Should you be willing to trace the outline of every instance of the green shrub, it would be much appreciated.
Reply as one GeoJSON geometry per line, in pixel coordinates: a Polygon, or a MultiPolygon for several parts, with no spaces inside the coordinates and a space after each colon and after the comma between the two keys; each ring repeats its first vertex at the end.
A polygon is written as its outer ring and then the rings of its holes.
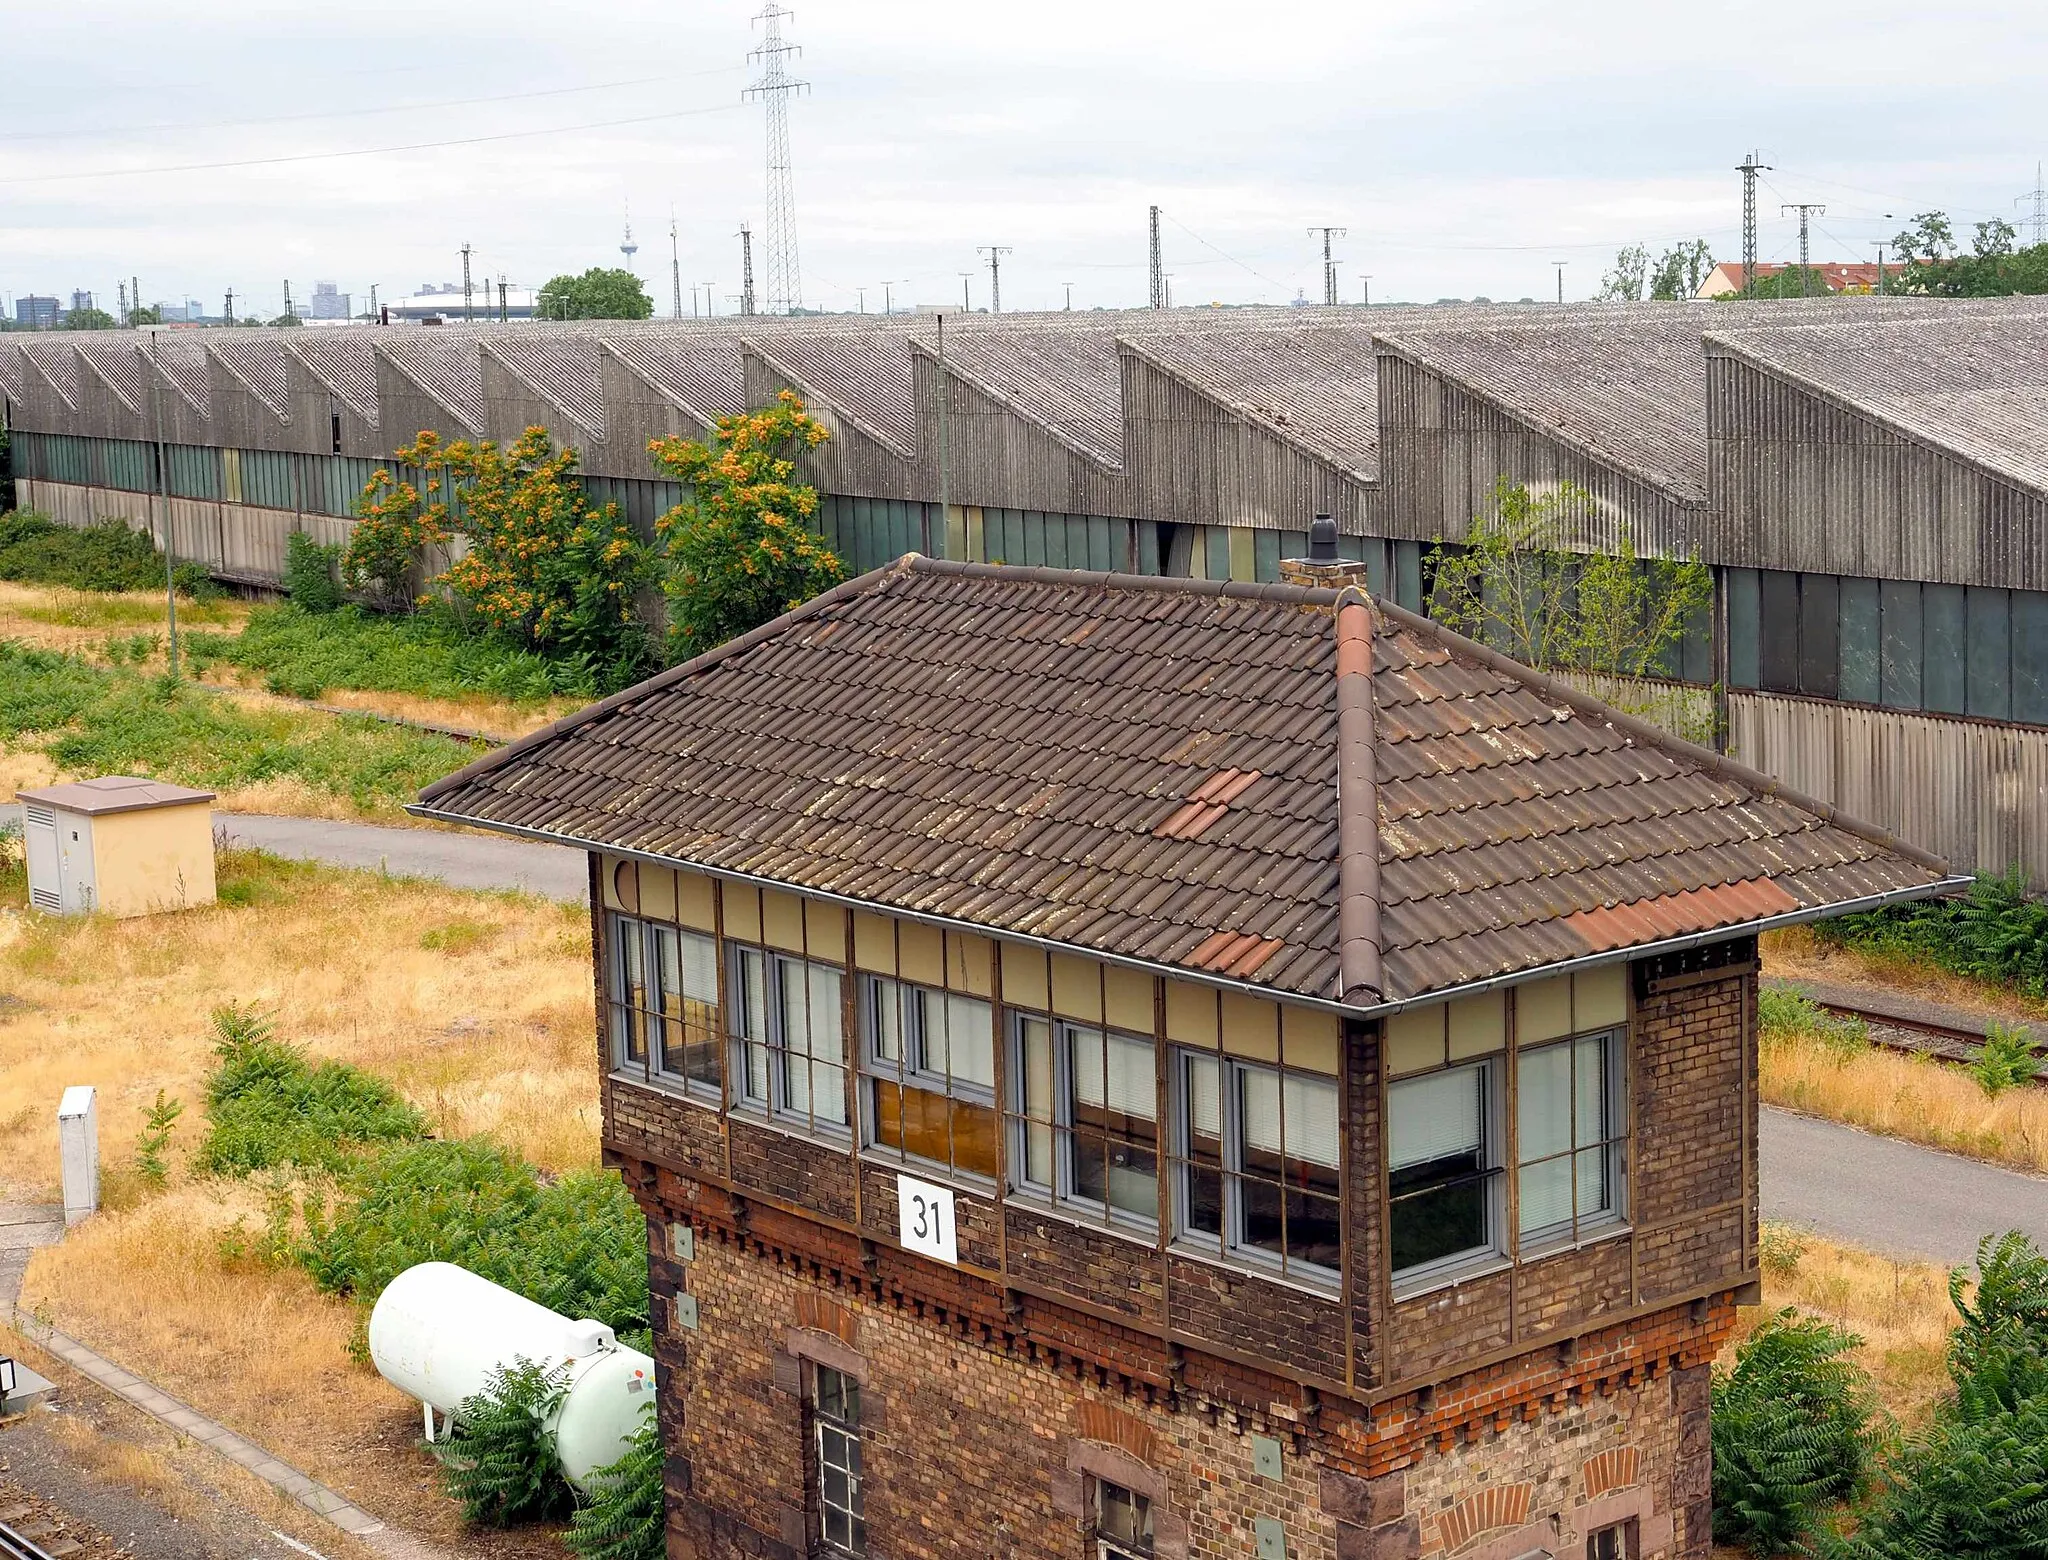
{"type": "Polygon", "coordinates": [[[477,756],[471,744],[370,720],[280,709],[248,709],[203,689],[121,668],[95,667],[60,653],[0,642],[0,742],[39,734],[41,750],[66,770],[89,773],[141,773],[218,790],[283,778],[296,778],[314,789],[348,797],[360,806],[409,801],[426,784],[477,756]]]}
{"type": "Polygon", "coordinates": [[[1970,1063],[1969,1070],[1987,1096],[1995,1097],[2009,1088],[2035,1080],[2041,1073],[2042,1063],[2025,1028],[1992,1022],[1988,1025],[1985,1043],[1978,1056],[1970,1063]]]}
{"type": "Polygon", "coordinates": [[[473,1138],[397,1144],[346,1170],[331,1220],[313,1209],[301,1257],[317,1284],[328,1292],[352,1296],[367,1309],[396,1275],[423,1261],[452,1262],[564,1315],[604,1321],[627,1340],[648,1340],[649,1311],[646,1220],[619,1178],[608,1171],[575,1171],[550,1181],[523,1160],[489,1141],[473,1138]]]}
{"type": "MultiPolygon", "coordinates": [[[[106,592],[162,590],[165,584],[165,559],[149,535],[114,517],[104,517],[83,528],[64,527],[35,512],[17,512],[0,518],[0,579],[106,592]]],[[[197,598],[218,595],[218,590],[201,566],[185,562],[172,571],[180,594],[197,598]]]]}
{"type": "Polygon", "coordinates": [[[169,1097],[159,1088],[154,1105],[146,1114],[144,1128],[138,1139],[135,1158],[137,1174],[146,1185],[159,1189],[166,1183],[169,1167],[164,1157],[172,1131],[185,1108],[182,1100],[169,1097]]]}
{"type": "Polygon", "coordinates": [[[337,572],[343,548],[341,544],[318,544],[303,532],[293,532],[288,536],[283,581],[286,594],[293,605],[307,613],[330,613],[344,603],[337,572]]]}
{"type": "Polygon", "coordinates": [[[233,1004],[214,1011],[217,1065],[207,1083],[208,1134],[199,1152],[199,1162],[209,1173],[241,1176],[280,1165],[334,1171],[370,1145],[420,1137],[425,1121],[388,1083],[361,1069],[332,1060],[313,1066],[299,1049],[276,1038],[268,1019],[233,1004]]]}
{"type": "Polygon", "coordinates": [[[2020,991],[2035,998],[2048,998],[2048,903],[2029,896],[2025,871],[2017,864],[2002,876],[1980,875],[1963,897],[1931,900],[1836,918],[1816,924],[1820,935],[1839,944],[1872,952],[1924,959],[1957,973],[2020,991]]]}
{"type": "Polygon", "coordinates": [[[642,1424],[621,1457],[594,1474],[583,1505],[575,1512],[566,1543],[581,1560],[661,1560],[665,1554],[664,1467],[660,1433],[651,1402],[645,1408],[642,1424]]]}
{"type": "Polygon", "coordinates": [[[555,696],[595,697],[598,685],[588,664],[572,658],[547,658],[465,631],[451,608],[441,603],[412,616],[385,616],[350,605],[327,613],[308,612],[295,603],[253,611],[240,634],[200,631],[186,636],[186,654],[196,670],[222,663],[263,675],[271,691],[313,699],[334,688],[400,692],[454,699],[480,694],[517,700],[540,700],[555,696]]]}
{"type": "Polygon", "coordinates": [[[568,1370],[566,1362],[548,1370],[523,1357],[491,1371],[484,1389],[459,1405],[449,1439],[432,1445],[447,1493],[461,1504],[467,1523],[505,1528],[517,1522],[557,1518],[569,1514],[574,1496],[560,1469],[555,1437],[550,1422],[566,1393],[568,1370]]]}
{"type": "Polygon", "coordinates": [[[1843,1060],[1867,1048],[1869,1041],[1867,1025],[1860,1018],[1832,1013],[1802,993],[1791,989],[1766,985],[1759,988],[1758,1015],[1761,1037],[1767,1042],[1799,1037],[1811,1038],[1843,1060]]]}
{"type": "Polygon", "coordinates": [[[1716,1372],[1712,1393],[1713,1530],[1716,1541],[1743,1545],[1759,1556],[1780,1554],[1809,1536],[1821,1507],[1855,1493],[1867,1474],[1875,1441],[1870,1422],[1874,1399],[1866,1376],[1847,1356],[1861,1341],[1839,1327],[1788,1309],[1763,1324],[1738,1350],[1733,1370],[1716,1372]]]}

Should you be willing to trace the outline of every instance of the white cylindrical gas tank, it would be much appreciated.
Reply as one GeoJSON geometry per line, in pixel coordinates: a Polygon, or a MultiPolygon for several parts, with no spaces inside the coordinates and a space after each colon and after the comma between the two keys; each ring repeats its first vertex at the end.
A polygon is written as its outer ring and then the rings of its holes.
{"type": "Polygon", "coordinates": [[[594,1470],[616,1460],[641,1424],[644,1405],[654,1401],[654,1363],[647,1355],[619,1344],[611,1328],[593,1320],[571,1320],[451,1263],[431,1262],[414,1266],[393,1279],[376,1302],[368,1326],[369,1353],[380,1374],[400,1390],[447,1415],[486,1387],[491,1372],[523,1358],[548,1369],[568,1363],[568,1385],[554,1424],[564,1473],[580,1487],[594,1470]]]}

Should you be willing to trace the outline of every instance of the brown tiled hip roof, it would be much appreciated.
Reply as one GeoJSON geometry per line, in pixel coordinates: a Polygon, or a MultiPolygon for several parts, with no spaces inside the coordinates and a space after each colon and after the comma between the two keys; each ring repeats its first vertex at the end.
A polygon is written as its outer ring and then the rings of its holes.
{"type": "Polygon", "coordinates": [[[1373,782],[1361,833],[1340,818],[1339,594],[1324,590],[1141,578],[934,561],[912,556],[836,588],[789,615],[468,766],[422,794],[429,814],[630,852],[1321,1001],[1396,1002],[1587,957],[1934,889],[1948,880],[1942,863],[1382,601],[1371,605],[1368,721],[1342,724],[1373,782]],[[1365,891],[1377,916],[1378,980],[1341,965],[1340,903],[1365,891]]]}

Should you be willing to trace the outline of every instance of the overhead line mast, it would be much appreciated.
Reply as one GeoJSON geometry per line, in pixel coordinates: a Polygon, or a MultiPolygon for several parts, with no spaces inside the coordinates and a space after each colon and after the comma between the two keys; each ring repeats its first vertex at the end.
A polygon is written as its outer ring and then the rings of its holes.
{"type": "Polygon", "coordinates": [[[763,25],[762,43],[747,56],[762,63],[761,75],[744,93],[745,98],[761,100],[765,104],[767,196],[765,233],[768,313],[791,314],[801,305],[801,280],[794,206],[793,174],[788,125],[788,99],[808,91],[808,83],[788,76],[784,59],[801,53],[801,46],[783,42],[781,25],[795,14],[771,0],[753,19],[763,25]]]}

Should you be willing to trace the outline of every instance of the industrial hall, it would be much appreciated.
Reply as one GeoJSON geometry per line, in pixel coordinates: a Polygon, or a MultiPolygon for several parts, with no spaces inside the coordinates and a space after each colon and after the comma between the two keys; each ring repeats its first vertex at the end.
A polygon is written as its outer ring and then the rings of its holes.
{"type": "Polygon", "coordinates": [[[1510,660],[1366,589],[1368,569],[1323,528],[1272,584],[901,557],[695,659],[481,759],[423,792],[418,814],[587,851],[604,1148],[647,1214],[671,1555],[959,1560],[1398,1560],[1703,1560],[1710,1552],[1709,1365],[1758,1287],[1756,937],[1768,929],[1951,890],[1958,881],[1933,854],[1510,660]]]}

